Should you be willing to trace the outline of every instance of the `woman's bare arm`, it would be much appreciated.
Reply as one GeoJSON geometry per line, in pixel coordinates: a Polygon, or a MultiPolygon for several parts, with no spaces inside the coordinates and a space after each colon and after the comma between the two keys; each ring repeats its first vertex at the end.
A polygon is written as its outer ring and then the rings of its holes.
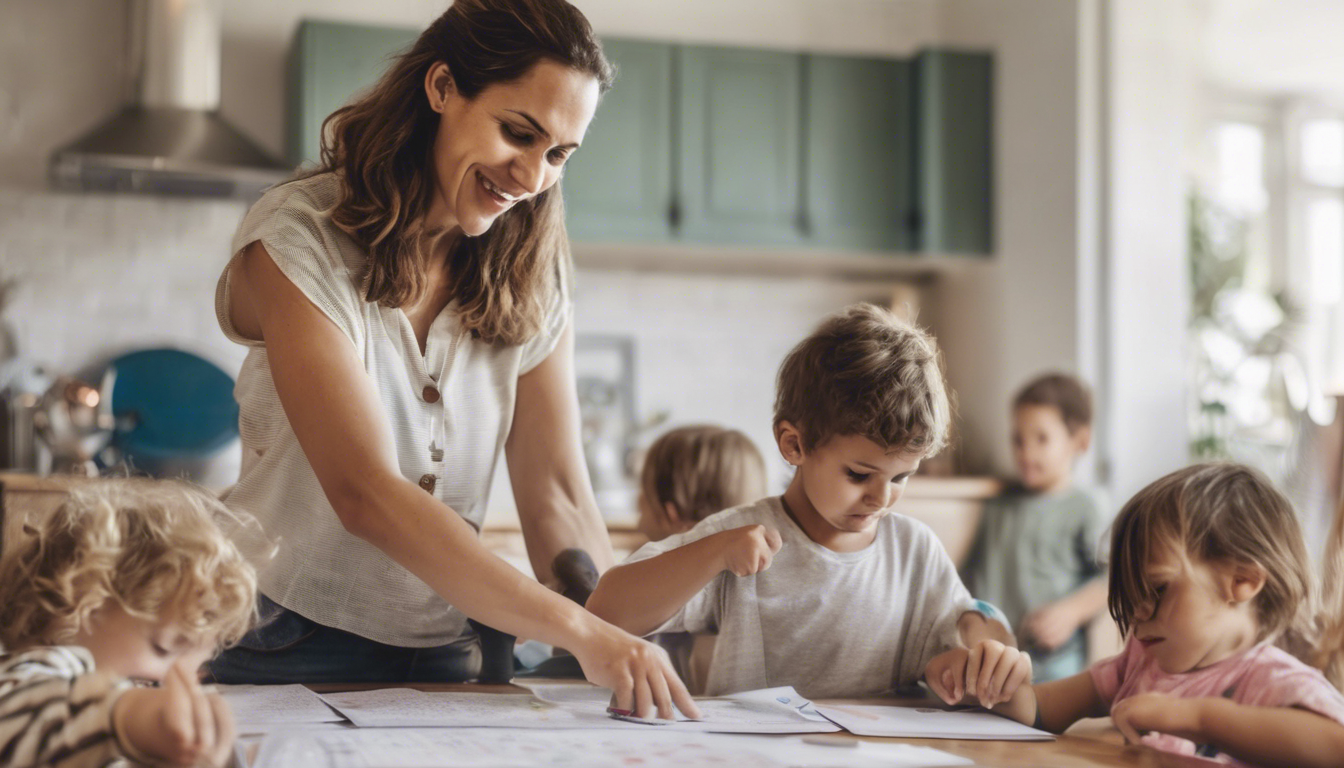
{"type": "Polygon", "coordinates": [[[378,547],[465,614],[508,633],[540,639],[573,650],[591,681],[614,690],[619,701],[641,712],[670,716],[673,701],[686,713],[696,708],[660,650],[602,621],[517,571],[484,548],[472,529],[459,515],[400,474],[392,431],[351,341],[284,276],[259,241],[247,247],[231,278],[234,290],[242,292],[234,307],[253,317],[265,343],[272,375],[283,409],[324,491],[346,530],[378,547]]]}
{"type": "Polygon", "coordinates": [[[551,577],[551,563],[558,553],[568,548],[580,548],[588,552],[601,573],[614,563],[610,540],[593,495],[579,437],[579,416],[573,366],[573,327],[567,327],[555,349],[541,364],[519,378],[513,425],[505,449],[514,496],[531,563],[538,578],[547,582],[551,577]]]}

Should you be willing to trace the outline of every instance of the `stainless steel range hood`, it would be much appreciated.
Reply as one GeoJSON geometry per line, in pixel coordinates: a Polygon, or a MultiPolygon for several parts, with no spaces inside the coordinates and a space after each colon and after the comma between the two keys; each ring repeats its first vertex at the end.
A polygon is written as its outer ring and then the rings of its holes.
{"type": "Polygon", "coordinates": [[[50,164],[50,180],[57,189],[96,192],[134,192],[155,194],[255,198],[265,188],[286,178],[294,169],[271,156],[223,120],[219,114],[220,66],[220,0],[130,0],[132,48],[139,64],[138,101],[72,144],[55,151],[50,164]]]}

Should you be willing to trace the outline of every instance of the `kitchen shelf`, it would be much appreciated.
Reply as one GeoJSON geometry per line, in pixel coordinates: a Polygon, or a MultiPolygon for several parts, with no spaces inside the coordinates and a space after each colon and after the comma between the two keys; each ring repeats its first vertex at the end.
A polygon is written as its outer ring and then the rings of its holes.
{"type": "Polygon", "coordinates": [[[706,246],[684,243],[610,243],[574,242],[571,246],[576,266],[582,269],[644,272],[741,275],[772,277],[825,277],[853,280],[915,280],[990,268],[994,259],[983,254],[882,253],[795,247],[706,246]]]}

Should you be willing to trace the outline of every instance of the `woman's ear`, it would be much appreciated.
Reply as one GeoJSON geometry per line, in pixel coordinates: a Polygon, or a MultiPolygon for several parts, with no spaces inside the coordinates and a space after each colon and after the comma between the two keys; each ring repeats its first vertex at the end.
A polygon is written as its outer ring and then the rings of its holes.
{"type": "Polygon", "coordinates": [[[801,434],[797,427],[787,420],[782,420],[775,426],[775,435],[779,450],[784,459],[793,466],[798,466],[803,460],[805,456],[801,441],[801,434]]]}
{"type": "Polygon", "coordinates": [[[1264,588],[1267,578],[1265,570],[1257,564],[1236,564],[1227,576],[1228,584],[1228,592],[1233,603],[1246,603],[1255,598],[1264,588]]]}
{"type": "Polygon", "coordinates": [[[425,89],[429,104],[435,112],[442,114],[446,107],[448,96],[455,92],[455,85],[448,66],[445,62],[437,62],[428,69],[425,80],[425,89]]]}

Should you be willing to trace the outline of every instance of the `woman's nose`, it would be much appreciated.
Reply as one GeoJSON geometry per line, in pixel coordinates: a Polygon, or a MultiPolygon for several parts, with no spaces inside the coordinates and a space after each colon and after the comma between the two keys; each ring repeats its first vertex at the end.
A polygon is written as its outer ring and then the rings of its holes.
{"type": "Polygon", "coordinates": [[[536,195],[545,190],[547,175],[546,161],[543,153],[529,152],[521,155],[514,162],[512,172],[515,181],[530,195],[536,195]]]}

